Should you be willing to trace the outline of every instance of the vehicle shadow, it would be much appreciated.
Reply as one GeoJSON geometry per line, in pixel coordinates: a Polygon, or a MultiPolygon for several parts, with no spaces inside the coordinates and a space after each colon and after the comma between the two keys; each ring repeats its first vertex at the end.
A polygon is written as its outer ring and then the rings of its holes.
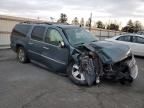
{"type": "Polygon", "coordinates": [[[64,72],[57,72],[50,70],[47,66],[32,60],[31,63],[33,65],[39,68],[46,70],[46,71],[51,73],[54,74],[59,75],[65,77],[67,77],[67,74],[64,72]]]}
{"type": "MultiPolygon", "coordinates": [[[[95,87],[100,87],[104,85],[111,86],[131,86],[131,84],[129,83],[122,84],[118,81],[114,81],[109,79],[101,79],[101,82],[98,84],[97,85],[94,81],[94,84],[92,86],[84,85],[75,85],[77,86],[81,88],[81,87],[83,88],[87,87],[85,88],[89,87],[92,87],[97,86],[95,87]]],[[[67,80],[67,83],[71,84],[75,84],[70,80],[69,81],[68,74],[67,76],[66,72],[61,73],[63,72],[56,72],[49,69],[44,65],[34,61],[31,61],[31,63],[32,65],[45,70],[48,72],[50,72],[52,74],[60,76],[64,78],[63,80],[67,80]]]]}

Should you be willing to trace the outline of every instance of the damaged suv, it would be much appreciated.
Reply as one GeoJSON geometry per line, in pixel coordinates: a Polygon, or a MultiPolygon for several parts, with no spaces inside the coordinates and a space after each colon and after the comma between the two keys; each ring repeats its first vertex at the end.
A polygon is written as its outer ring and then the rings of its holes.
{"type": "Polygon", "coordinates": [[[20,23],[15,26],[12,32],[11,37],[11,47],[17,54],[17,59],[22,63],[30,62],[28,61],[33,60],[46,65],[50,70],[58,72],[66,72],[69,77],[75,84],[82,85],[87,85],[98,84],[103,79],[109,79],[123,83],[127,82],[132,83],[137,76],[138,72],[138,68],[134,57],[129,47],[125,45],[120,44],[106,41],[99,41],[89,32],[83,28],[77,26],[65,24],[45,23],[41,24],[37,23],[20,23]]]}

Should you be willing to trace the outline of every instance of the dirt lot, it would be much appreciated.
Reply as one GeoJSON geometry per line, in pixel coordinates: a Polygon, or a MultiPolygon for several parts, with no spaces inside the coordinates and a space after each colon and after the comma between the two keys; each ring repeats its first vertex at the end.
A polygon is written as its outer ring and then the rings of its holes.
{"type": "Polygon", "coordinates": [[[15,53],[10,50],[0,50],[0,108],[144,108],[144,58],[137,57],[136,59],[139,67],[139,73],[138,77],[132,85],[122,85],[118,83],[103,81],[99,87],[95,86],[89,87],[83,87],[77,86],[70,82],[68,78],[58,74],[51,72],[50,72],[46,69],[39,66],[34,63],[25,64],[21,64],[17,62],[15,53]]]}

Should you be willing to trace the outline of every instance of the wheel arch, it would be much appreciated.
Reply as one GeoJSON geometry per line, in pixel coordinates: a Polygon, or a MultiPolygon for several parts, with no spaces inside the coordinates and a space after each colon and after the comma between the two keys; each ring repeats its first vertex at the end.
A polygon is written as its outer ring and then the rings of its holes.
{"type": "Polygon", "coordinates": [[[16,44],[16,53],[18,50],[18,48],[23,47],[24,49],[24,45],[20,44],[16,44]]]}

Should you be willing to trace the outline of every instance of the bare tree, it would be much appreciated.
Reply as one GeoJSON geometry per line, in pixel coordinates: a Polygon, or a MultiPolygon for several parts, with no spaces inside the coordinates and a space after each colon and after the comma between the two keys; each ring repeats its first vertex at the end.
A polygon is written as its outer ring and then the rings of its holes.
{"type": "Polygon", "coordinates": [[[134,26],[133,21],[130,19],[127,24],[127,26],[132,27],[134,26]]]}
{"type": "Polygon", "coordinates": [[[134,32],[137,32],[142,30],[142,26],[141,22],[137,21],[135,21],[134,24],[134,32]]]}
{"type": "Polygon", "coordinates": [[[79,21],[77,17],[76,17],[72,20],[72,24],[77,25],[79,25],[79,21]]]}
{"type": "Polygon", "coordinates": [[[90,27],[90,17],[86,22],[86,27],[90,27]]]}
{"type": "Polygon", "coordinates": [[[63,13],[61,13],[60,15],[60,19],[56,22],[65,23],[66,23],[68,18],[67,19],[67,15],[63,13]]]}
{"type": "Polygon", "coordinates": [[[84,24],[84,18],[81,18],[80,24],[83,28],[84,24]]]}
{"type": "Polygon", "coordinates": [[[96,24],[97,29],[98,28],[105,29],[105,26],[102,21],[97,21],[96,24]]]}
{"type": "Polygon", "coordinates": [[[110,23],[112,24],[108,24],[107,27],[108,30],[119,30],[119,25],[118,24],[110,23]]]}
{"type": "Polygon", "coordinates": [[[135,31],[135,33],[142,30],[142,24],[138,21],[133,22],[132,20],[129,20],[126,26],[122,28],[122,31],[127,32],[134,33],[135,31]]]}

